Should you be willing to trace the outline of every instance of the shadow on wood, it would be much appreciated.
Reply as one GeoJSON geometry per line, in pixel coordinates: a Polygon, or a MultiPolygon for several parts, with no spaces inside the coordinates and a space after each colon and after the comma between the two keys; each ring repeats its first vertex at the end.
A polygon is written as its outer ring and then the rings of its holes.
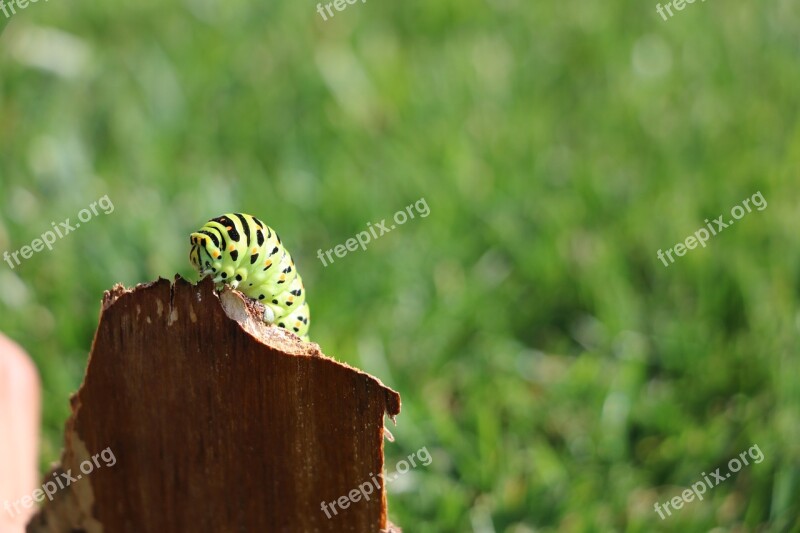
{"type": "Polygon", "coordinates": [[[28,532],[328,532],[358,532],[399,531],[387,522],[385,486],[377,474],[383,472],[384,415],[395,416],[400,412],[400,396],[373,377],[323,355],[316,344],[303,342],[287,331],[262,323],[263,307],[232,290],[217,294],[209,279],[195,286],[178,277],[173,285],[167,279],[127,290],[119,285],[106,294],[83,385],[71,399],[72,413],[65,430],[65,445],[61,465],[45,477],[45,483],[64,485],[28,525],[28,532]],[[333,512],[324,512],[320,504],[341,499],[360,487],[359,496],[333,512]]]}

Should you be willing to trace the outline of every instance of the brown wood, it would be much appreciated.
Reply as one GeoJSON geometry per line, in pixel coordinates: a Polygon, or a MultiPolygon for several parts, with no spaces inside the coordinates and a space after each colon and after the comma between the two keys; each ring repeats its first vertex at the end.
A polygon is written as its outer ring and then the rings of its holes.
{"type": "MultiPolygon", "coordinates": [[[[73,413],[66,425],[62,463],[54,473],[70,471],[75,478],[83,462],[109,448],[117,463],[98,458],[91,473],[58,491],[53,502],[47,501],[28,527],[28,532],[273,532],[374,532],[393,527],[387,520],[385,487],[380,479],[369,501],[362,498],[327,518],[320,503],[338,500],[383,471],[384,415],[394,418],[400,411],[400,396],[373,377],[323,355],[316,344],[303,342],[285,330],[266,325],[259,319],[264,308],[233,290],[216,293],[209,279],[195,286],[177,277],[174,284],[165,279],[130,290],[117,286],[106,294],[84,382],[71,402],[73,413]]],[[[44,481],[53,481],[53,472],[44,481]]]]}

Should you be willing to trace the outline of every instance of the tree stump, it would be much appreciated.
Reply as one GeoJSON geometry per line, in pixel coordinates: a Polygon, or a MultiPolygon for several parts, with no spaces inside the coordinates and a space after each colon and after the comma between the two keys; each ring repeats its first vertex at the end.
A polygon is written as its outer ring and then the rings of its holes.
{"type": "Polygon", "coordinates": [[[228,288],[218,294],[209,279],[195,286],[177,276],[174,283],[164,279],[129,290],[118,285],[106,293],[83,384],[71,400],[72,414],[67,423],[61,464],[45,477],[46,501],[28,526],[27,532],[145,533],[150,532],[359,532],[400,531],[388,522],[385,484],[378,474],[383,473],[384,415],[394,418],[400,411],[400,396],[372,376],[325,356],[316,344],[303,342],[286,330],[262,323],[263,306],[228,288]],[[322,509],[325,502],[342,501],[334,513],[322,509]]]}

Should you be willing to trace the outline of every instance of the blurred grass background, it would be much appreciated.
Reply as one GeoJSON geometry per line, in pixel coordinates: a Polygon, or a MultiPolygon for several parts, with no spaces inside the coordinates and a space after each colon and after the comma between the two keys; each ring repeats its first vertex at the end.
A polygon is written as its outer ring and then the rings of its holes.
{"type": "Polygon", "coordinates": [[[386,453],[389,467],[425,445],[434,460],[390,485],[390,517],[410,532],[691,531],[800,531],[800,407],[798,215],[800,4],[787,0],[740,4],[697,2],[664,23],[651,2],[464,0],[356,3],[324,23],[312,3],[199,0],[98,3],[52,1],[18,12],[0,38],[0,251],[14,251],[107,193],[116,207],[13,270],[0,263],[0,329],[29,350],[41,370],[45,389],[43,467],[58,458],[69,395],[80,383],[104,291],[117,282],[129,285],[179,273],[195,280],[188,261],[187,234],[212,216],[235,210],[253,213],[279,230],[304,276],[313,313],[311,336],[327,353],[374,373],[403,395],[403,410],[386,453]],[[666,269],[656,256],[757,191],[762,191],[769,208],[754,212],[666,269]],[[766,457],[664,520],[652,509],[756,443],[766,457]],[[315,256],[423,197],[432,211],[325,268],[315,256]]]}

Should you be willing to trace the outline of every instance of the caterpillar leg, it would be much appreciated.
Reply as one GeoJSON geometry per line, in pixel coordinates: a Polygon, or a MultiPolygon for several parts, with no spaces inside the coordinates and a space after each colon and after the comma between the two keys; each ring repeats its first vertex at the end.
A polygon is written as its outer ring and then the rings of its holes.
{"type": "Polygon", "coordinates": [[[280,327],[284,327],[281,317],[285,314],[285,311],[279,307],[273,304],[269,303],[264,303],[265,310],[263,317],[263,321],[268,324],[276,324],[280,326],[280,327]]]}
{"type": "Polygon", "coordinates": [[[268,305],[265,305],[265,309],[263,319],[264,322],[268,324],[274,324],[276,316],[274,311],[272,307],[268,305]]]}
{"type": "Polygon", "coordinates": [[[310,311],[308,306],[305,301],[301,305],[285,317],[278,317],[278,326],[293,332],[305,341],[309,341],[308,333],[310,318],[310,311]]]}
{"type": "Polygon", "coordinates": [[[264,322],[271,325],[277,325],[282,328],[293,332],[299,336],[303,341],[308,342],[309,338],[307,333],[308,327],[308,307],[304,304],[296,312],[286,317],[277,318],[281,315],[277,315],[274,308],[271,304],[266,304],[263,319],[264,322]]]}

